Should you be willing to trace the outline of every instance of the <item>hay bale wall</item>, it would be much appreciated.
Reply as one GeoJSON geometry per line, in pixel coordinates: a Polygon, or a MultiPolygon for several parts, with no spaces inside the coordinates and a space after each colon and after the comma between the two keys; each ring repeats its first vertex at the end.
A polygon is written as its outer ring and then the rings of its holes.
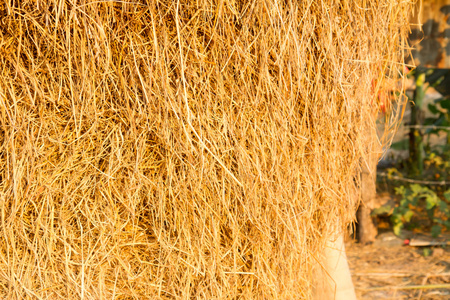
{"type": "MultiPolygon", "coordinates": [[[[410,1],[385,0],[333,1],[76,1],[6,1],[0,3],[0,213],[0,299],[189,299],[280,299],[311,298],[315,268],[320,268],[320,253],[339,223],[343,228],[352,220],[357,202],[361,162],[379,143],[363,133],[374,127],[385,80],[399,77],[410,1]]],[[[386,119],[389,126],[397,119],[399,106],[393,105],[386,119]]]]}

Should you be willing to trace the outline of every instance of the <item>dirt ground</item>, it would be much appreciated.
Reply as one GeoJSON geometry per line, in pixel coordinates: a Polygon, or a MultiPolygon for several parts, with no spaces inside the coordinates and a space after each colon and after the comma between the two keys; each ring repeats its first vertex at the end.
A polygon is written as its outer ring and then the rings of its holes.
{"type": "Polygon", "coordinates": [[[375,243],[365,246],[351,240],[346,243],[347,255],[358,299],[450,299],[450,246],[428,248],[422,247],[414,247],[402,245],[392,245],[392,240],[386,239],[391,233],[379,235],[375,243]]]}

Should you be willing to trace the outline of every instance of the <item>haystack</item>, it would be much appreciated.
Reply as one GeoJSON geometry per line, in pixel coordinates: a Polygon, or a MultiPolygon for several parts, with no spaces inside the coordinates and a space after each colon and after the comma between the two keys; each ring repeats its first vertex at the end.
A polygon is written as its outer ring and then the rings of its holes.
{"type": "MultiPolygon", "coordinates": [[[[287,299],[310,298],[316,269],[321,267],[321,253],[337,227],[344,228],[352,221],[358,200],[359,174],[366,157],[383,141],[365,134],[374,128],[380,107],[386,108],[384,82],[401,76],[410,0],[224,1],[173,1],[7,0],[0,3],[0,220],[0,299],[287,299]]],[[[402,103],[391,103],[385,116],[387,133],[395,127],[402,103]]]]}

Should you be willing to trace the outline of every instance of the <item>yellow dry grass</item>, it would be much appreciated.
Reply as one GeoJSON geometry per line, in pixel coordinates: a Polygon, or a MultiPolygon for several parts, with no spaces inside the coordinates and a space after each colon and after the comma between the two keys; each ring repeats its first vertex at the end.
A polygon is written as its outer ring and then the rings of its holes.
{"type": "MultiPolygon", "coordinates": [[[[383,93],[390,93],[383,82],[400,78],[411,0],[305,1],[210,0],[176,1],[4,0],[0,8],[0,299],[294,299],[311,297],[314,269],[319,268],[322,249],[339,222],[343,228],[352,220],[358,200],[359,170],[368,153],[377,149],[380,141],[366,134],[374,128],[383,93]]],[[[392,131],[402,108],[400,99],[386,113],[386,132],[392,131]]]]}

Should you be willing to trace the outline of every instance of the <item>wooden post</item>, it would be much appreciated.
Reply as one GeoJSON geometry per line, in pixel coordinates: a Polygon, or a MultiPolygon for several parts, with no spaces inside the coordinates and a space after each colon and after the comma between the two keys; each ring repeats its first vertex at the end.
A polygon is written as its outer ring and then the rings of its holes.
{"type": "Polygon", "coordinates": [[[314,295],[314,299],[335,300],[356,300],[356,296],[346,256],[343,235],[339,234],[336,240],[336,236],[327,243],[324,253],[324,262],[323,269],[319,276],[321,277],[322,282],[319,282],[314,295]]]}
{"type": "Polygon", "coordinates": [[[372,209],[374,209],[374,205],[376,194],[376,173],[377,157],[369,159],[368,164],[363,167],[361,187],[362,198],[362,202],[358,210],[359,235],[358,233],[359,242],[363,244],[367,244],[374,241],[378,233],[377,228],[373,222],[371,214],[372,209]]]}
{"type": "Polygon", "coordinates": [[[363,244],[374,242],[378,233],[377,228],[374,224],[372,219],[371,212],[375,207],[374,206],[376,195],[376,178],[377,166],[379,155],[378,150],[378,146],[374,144],[377,140],[376,135],[376,129],[372,128],[367,128],[366,131],[367,144],[369,153],[366,161],[362,161],[361,186],[361,203],[357,211],[358,227],[358,234],[359,242],[363,244]]]}

